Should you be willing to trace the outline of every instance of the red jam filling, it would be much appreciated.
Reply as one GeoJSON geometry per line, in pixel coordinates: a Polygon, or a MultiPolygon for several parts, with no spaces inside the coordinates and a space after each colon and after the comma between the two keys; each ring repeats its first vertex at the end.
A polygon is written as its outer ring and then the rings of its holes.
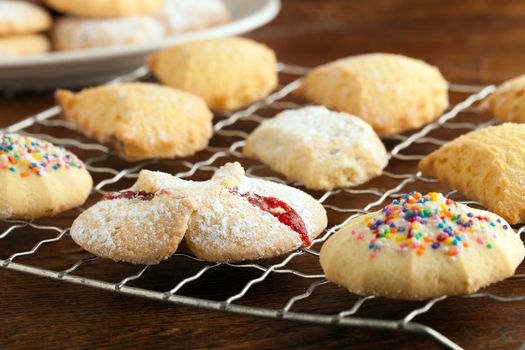
{"type": "Polygon", "coordinates": [[[237,187],[229,190],[231,193],[236,194],[244,198],[252,205],[263,211],[267,212],[277,218],[279,222],[289,227],[294,231],[299,234],[304,246],[309,247],[311,244],[304,221],[303,220],[294,209],[284,202],[274,197],[268,197],[249,192],[241,194],[239,193],[237,187]]]}
{"type": "Polygon", "coordinates": [[[124,191],[122,192],[116,192],[108,193],[103,196],[102,200],[128,199],[138,199],[146,201],[152,200],[156,194],[152,193],[143,191],[124,191]]]}

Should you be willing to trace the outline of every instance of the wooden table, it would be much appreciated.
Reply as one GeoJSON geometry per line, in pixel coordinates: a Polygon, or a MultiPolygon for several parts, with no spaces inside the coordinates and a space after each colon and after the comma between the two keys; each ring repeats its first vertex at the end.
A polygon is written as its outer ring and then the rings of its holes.
{"type": "MultiPolygon", "coordinates": [[[[0,348],[91,348],[106,347],[129,348],[328,348],[383,349],[428,348],[436,345],[423,337],[407,334],[279,321],[209,311],[145,300],[35,277],[0,269],[0,348]]],[[[357,1],[331,0],[284,0],[282,12],[275,21],[248,36],[266,43],[275,50],[281,61],[301,65],[312,66],[352,54],[380,51],[401,53],[423,59],[440,67],[445,76],[452,82],[487,84],[502,81],[525,71],[525,4],[521,1],[391,0],[357,1]]],[[[484,300],[471,306],[466,314],[457,312],[462,304],[449,300],[432,316],[425,316],[423,321],[467,348],[509,349],[519,347],[525,340],[525,326],[522,321],[524,304],[500,304],[484,300]]],[[[52,104],[51,93],[23,93],[13,97],[0,99],[0,128],[52,104]]],[[[508,291],[520,292],[520,279],[505,285],[508,291]]]]}

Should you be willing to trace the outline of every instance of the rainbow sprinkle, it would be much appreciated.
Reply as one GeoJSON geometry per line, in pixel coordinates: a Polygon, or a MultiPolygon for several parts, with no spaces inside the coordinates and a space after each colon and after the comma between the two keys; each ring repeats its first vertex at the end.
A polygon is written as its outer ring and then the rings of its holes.
{"type": "Polygon", "coordinates": [[[369,242],[370,258],[376,257],[384,247],[393,246],[400,252],[415,251],[418,256],[424,255],[427,250],[439,251],[453,258],[473,245],[478,244],[489,249],[493,249],[493,242],[496,237],[494,227],[499,225],[505,230],[510,229],[503,219],[492,220],[489,216],[481,216],[468,211],[468,207],[460,205],[439,193],[431,192],[424,196],[416,191],[405,195],[399,200],[395,200],[377,213],[363,216],[367,227],[363,232],[352,231],[353,237],[358,240],[365,240],[365,235],[370,233],[374,236],[369,242]]]}
{"type": "Polygon", "coordinates": [[[16,173],[25,178],[33,174],[42,176],[52,171],[57,171],[60,169],[83,168],[83,163],[71,152],[60,146],[56,146],[46,141],[35,138],[23,136],[15,134],[0,134],[0,171],[8,171],[12,173],[16,173]]]}

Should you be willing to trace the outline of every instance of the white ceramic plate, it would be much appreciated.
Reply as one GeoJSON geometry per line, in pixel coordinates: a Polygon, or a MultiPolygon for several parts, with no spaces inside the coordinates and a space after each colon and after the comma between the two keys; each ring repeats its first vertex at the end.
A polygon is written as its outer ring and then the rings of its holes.
{"type": "Polygon", "coordinates": [[[198,39],[241,34],[262,26],[270,21],[278,14],[280,7],[280,0],[224,0],[232,15],[232,21],[226,24],[166,38],[157,42],[126,47],[101,48],[66,52],[54,52],[40,56],[0,61],[0,89],[48,89],[62,87],[77,87],[102,83],[129,72],[144,64],[148,55],[164,47],[198,39]]]}

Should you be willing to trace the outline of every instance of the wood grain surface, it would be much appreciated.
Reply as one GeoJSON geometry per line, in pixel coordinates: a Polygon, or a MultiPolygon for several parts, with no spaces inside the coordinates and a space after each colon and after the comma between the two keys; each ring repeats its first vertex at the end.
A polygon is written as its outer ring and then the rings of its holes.
{"type": "MultiPolygon", "coordinates": [[[[273,320],[203,310],[126,296],[0,269],[0,349],[65,348],[236,348],[287,349],[291,348],[412,349],[429,349],[438,345],[424,337],[411,334],[273,320]]],[[[267,44],[276,51],[280,61],[307,66],[313,66],[348,55],[377,51],[400,53],[422,59],[439,66],[447,79],[457,83],[496,83],[525,72],[525,1],[390,0],[347,1],[339,0],[284,0],[281,15],[269,25],[248,35],[267,44]]],[[[484,298],[468,300],[453,298],[444,301],[416,320],[437,330],[467,349],[518,349],[525,341],[525,325],[521,322],[525,303],[498,303],[484,298]]],[[[205,281],[190,286],[181,293],[221,300],[239,290],[245,282],[260,275],[255,271],[222,268],[211,273],[205,281]]],[[[0,128],[53,104],[50,92],[23,92],[0,98],[0,128]]],[[[175,258],[153,268],[133,285],[161,290],[171,289],[180,277],[202,267],[202,263],[190,264],[187,260],[175,258]]],[[[88,255],[69,241],[62,241],[39,249],[38,257],[20,258],[21,262],[59,270],[88,255]]],[[[248,305],[281,308],[291,295],[289,276],[276,275],[271,277],[265,288],[257,288],[240,302],[248,305]]],[[[341,305],[350,307],[356,299],[341,289],[331,285],[324,285],[304,304],[297,305],[300,312],[341,312],[341,305]]],[[[10,252],[30,249],[38,240],[53,237],[54,233],[28,230],[18,230],[0,243],[0,259],[10,252]]],[[[100,261],[82,268],[82,275],[116,282],[139,269],[135,266],[100,261]]],[[[420,304],[378,300],[364,306],[364,316],[398,319],[420,304]]],[[[489,292],[507,296],[523,294],[523,267],[517,277],[489,288],[489,292]]],[[[320,271],[303,257],[293,263],[291,267],[315,273],[320,271]]],[[[77,214],[70,212],[58,219],[40,219],[41,224],[67,224],[77,214]]],[[[401,162],[388,169],[398,173],[412,172],[415,162],[401,162]]],[[[352,198],[338,197],[332,204],[344,207],[352,198]]],[[[380,179],[370,185],[385,189],[391,184],[380,179]]],[[[409,150],[415,153],[428,152],[431,148],[421,146],[409,150]]],[[[439,136],[450,139],[459,131],[451,131],[439,136]]],[[[331,214],[331,221],[342,220],[343,215],[331,214]]],[[[124,166],[122,162],[111,158],[115,167],[124,166]]],[[[464,115],[465,120],[478,120],[473,115],[464,115]]],[[[432,189],[447,190],[446,186],[436,185],[432,189]]]]}

